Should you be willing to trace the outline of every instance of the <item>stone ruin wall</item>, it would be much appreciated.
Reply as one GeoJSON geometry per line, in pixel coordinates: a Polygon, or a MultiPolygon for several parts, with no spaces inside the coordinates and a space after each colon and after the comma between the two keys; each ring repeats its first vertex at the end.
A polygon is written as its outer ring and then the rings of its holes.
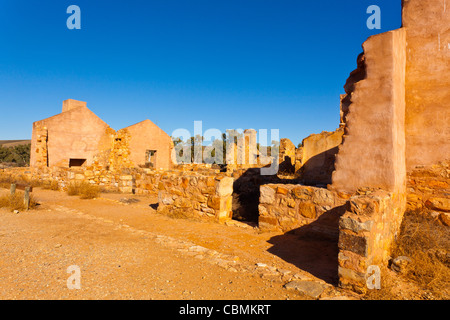
{"type": "MultiPolygon", "coordinates": [[[[332,179],[327,191],[334,195],[330,197],[345,202],[343,206],[337,206],[335,215],[339,215],[339,271],[340,286],[364,292],[367,268],[371,265],[386,265],[391,245],[398,233],[405,209],[425,209],[448,226],[450,207],[449,179],[450,131],[449,87],[450,29],[450,11],[446,10],[444,1],[433,1],[405,0],[403,4],[403,28],[371,37],[363,44],[364,52],[357,58],[357,69],[352,72],[345,86],[346,94],[341,96],[341,118],[342,142],[339,146],[332,179]]],[[[297,231],[313,225],[325,214],[323,204],[327,203],[326,199],[316,202],[312,198],[298,199],[296,193],[309,191],[306,187],[279,185],[261,186],[260,222],[262,226],[272,229],[297,231]]]]}
{"type": "Polygon", "coordinates": [[[337,240],[338,233],[337,224],[337,220],[343,212],[342,207],[347,201],[336,193],[323,188],[305,186],[301,185],[287,184],[268,184],[261,186],[259,206],[259,228],[264,231],[279,231],[286,232],[303,229],[308,231],[321,233],[324,236],[337,240]],[[323,220],[319,223],[312,224],[319,220],[323,220]],[[307,228],[302,228],[306,226],[311,226],[307,228]]]}
{"type": "Polygon", "coordinates": [[[450,160],[442,161],[437,164],[425,166],[418,166],[407,175],[407,210],[419,210],[422,212],[428,212],[431,217],[440,219],[443,224],[450,226],[450,160]]]}
{"type": "Polygon", "coordinates": [[[218,222],[224,222],[231,220],[233,212],[232,210],[233,178],[222,176],[209,176],[192,174],[188,175],[182,174],[163,174],[159,180],[158,187],[158,212],[170,216],[206,220],[214,220],[218,222]]]}
{"type": "MultiPolygon", "coordinates": [[[[238,150],[244,158],[244,165],[229,165],[226,172],[209,165],[189,165],[175,166],[173,171],[163,171],[134,168],[128,157],[128,135],[127,130],[106,132],[97,157],[90,166],[83,168],[53,168],[0,170],[0,178],[35,179],[42,181],[57,181],[61,190],[73,181],[85,181],[105,188],[122,192],[159,196],[158,212],[221,221],[231,219],[233,212],[233,196],[239,195],[243,200],[257,198],[256,208],[261,230],[291,232],[328,237],[338,242],[339,252],[338,258],[340,286],[364,292],[367,266],[386,264],[390,247],[398,231],[406,207],[410,210],[426,208],[448,225],[450,208],[449,128],[450,74],[450,47],[445,49],[445,44],[450,42],[450,10],[444,11],[441,1],[404,0],[403,28],[371,37],[363,45],[364,53],[358,56],[356,70],[352,72],[345,86],[346,94],[341,96],[341,113],[340,128],[333,132],[325,132],[305,138],[298,149],[287,139],[281,139],[279,157],[280,171],[293,171],[298,174],[295,182],[275,176],[263,177],[258,171],[262,164],[258,151],[248,146],[254,135],[252,130],[245,131],[245,144],[235,144],[226,158],[238,162],[238,150]],[[431,64],[429,56],[437,58],[431,64]]],[[[36,162],[45,167],[48,133],[46,127],[37,129],[36,162]]]]}

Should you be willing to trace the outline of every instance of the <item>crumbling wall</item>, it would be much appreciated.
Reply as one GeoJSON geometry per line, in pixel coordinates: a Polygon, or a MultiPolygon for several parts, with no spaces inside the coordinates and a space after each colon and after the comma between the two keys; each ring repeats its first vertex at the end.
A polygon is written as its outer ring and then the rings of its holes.
{"type": "Polygon", "coordinates": [[[48,130],[46,126],[36,125],[33,131],[34,131],[35,138],[32,140],[30,152],[30,162],[34,164],[34,166],[39,167],[48,167],[48,145],[47,147],[48,139],[48,130]]]}
{"type": "Polygon", "coordinates": [[[428,211],[432,216],[437,216],[444,224],[449,225],[450,199],[450,161],[443,161],[437,164],[426,166],[418,166],[408,173],[407,188],[407,210],[420,210],[425,213],[428,211]]]}
{"type": "Polygon", "coordinates": [[[304,184],[313,185],[326,185],[331,183],[332,174],[335,169],[335,160],[338,148],[342,143],[342,139],[344,132],[344,128],[340,128],[333,132],[323,132],[319,134],[313,134],[306,138],[302,141],[301,152],[301,161],[302,165],[299,169],[301,179],[304,184]]]}
{"type": "Polygon", "coordinates": [[[122,129],[117,131],[112,140],[112,144],[109,155],[109,159],[108,164],[109,166],[109,170],[114,171],[119,171],[126,168],[132,168],[135,166],[131,160],[130,154],[131,154],[130,148],[130,144],[131,136],[127,129],[122,129]]]}
{"type": "Polygon", "coordinates": [[[128,144],[130,153],[129,157],[131,161],[136,167],[143,166],[147,163],[146,152],[148,150],[156,151],[156,161],[153,168],[157,170],[168,170],[172,167],[171,156],[173,148],[173,142],[170,136],[157,126],[151,120],[145,120],[141,122],[123,129],[127,131],[130,136],[128,144]]]}
{"type": "Polygon", "coordinates": [[[336,169],[332,177],[332,186],[337,190],[353,193],[361,186],[379,188],[391,191],[397,190],[404,192],[406,179],[405,158],[405,128],[404,124],[405,110],[405,83],[406,43],[405,28],[370,37],[363,45],[365,62],[366,78],[354,84],[355,88],[351,95],[351,101],[346,119],[346,124],[343,144],[340,146],[335,165],[336,169]]]}
{"type": "Polygon", "coordinates": [[[347,201],[336,193],[323,188],[311,187],[299,185],[287,184],[267,184],[260,187],[259,214],[259,226],[262,231],[272,231],[276,230],[286,232],[302,227],[310,225],[309,231],[315,231],[319,232],[324,236],[337,239],[338,231],[337,222],[342,211],[341,207],[347,201]],[[311,225],[320,219],[325,223],[318,223],[311,225]]]}
{"type": "Polygon", "coordinates": [[[364,53],[358,57],[358,70],[347,83],[350,87],[346,89],[348,95],[344,97],[343,121],[345,130],[343,142],[339,149],[332,178],[332,189],[337,191],[355,195],[350,199],[348,211],[340,218],[339,231],[339,278],[341,286],[362,292],[366,289],[367,268],[371,265],[381,266],[386,263],[386,259],[395,236],[398,232],[406,205],[405,112],[406,30],[404,28],[370,37],[363,45],[364,53]],[[374,193],[358,194],[360,188],[385,190],[374,193]],[[360,65],[364,61],[364,68],[360,65]]]}
{"type": "Polygon", "coordinates": [[[296,154],[296,148],[294,144],[289,139],[285,138],[284,138],[280,140],[279,153],[279,172],[293,173],[295,172],[296,154]]]}
{"type": "Polygon", "coordinates": [[[185,217],[204,220],[209,219],[221,222],[229,221],[232,217],[232,201],[233,185],[234,179],[222,176],[187,175],[178,173],[168,173],[162,175],[158,184],[158,212],[167,215],[177,217],[185,217]]]}

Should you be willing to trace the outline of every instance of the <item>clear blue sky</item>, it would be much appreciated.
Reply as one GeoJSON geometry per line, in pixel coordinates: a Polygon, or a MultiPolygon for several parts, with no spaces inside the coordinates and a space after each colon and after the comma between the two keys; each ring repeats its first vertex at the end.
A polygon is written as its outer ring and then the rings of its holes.
{"type": "Polygon", "coordinates": [[[136,0],[119,1],[101,0],[41,1],[0,0],[0,139],[30,139],[33,122],[60,113],[63,100],[70,98],[87,101],[89,108],[116,130],[149,118],[170,135],[175,129],[185,128],[193,132],[193,121],[203,120],[203,129],[280,129],[280,136],[291,139],[296,145],[309,134],[335,130],[339,123],[339,98],[348,75],[356,66],[357,55],[362,51],[361,44],[371,35],[401,27],[401,0],[330,0],[314,1],[292,0],[136,0]],[[382,30],[369,30],[366,26],[368,5],[377,5],[381,8],[382,30]],[[81,30],[68,30],[66,8],[73,3],[81,8],[81,30]]]}

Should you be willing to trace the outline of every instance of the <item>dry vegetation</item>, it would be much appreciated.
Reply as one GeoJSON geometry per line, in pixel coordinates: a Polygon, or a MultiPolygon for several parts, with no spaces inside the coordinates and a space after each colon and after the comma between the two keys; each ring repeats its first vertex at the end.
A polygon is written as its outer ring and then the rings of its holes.
{"type": "Polygon", "coordinates": [[[442,289],[449,289],[450,281],[450,262],[448,249],[450,248],[450,233],[448,227],[441,225],[437,219],[433,220],[424,215],[420,211],[407,213],[402,224],[400,236],[394,249],[394,255],[399,256],[407,256],[411,258],[412,262],[409,267],[406,275],[414,281],[421,287],[432,292],[434,296],[438,297],[443,294],[442,289]]]}
{"type": "Polygon", "coordinates": [[[86,182],[76,182],[69,184],[69,185],[67,189],[67,194],[71,196],[80,196],[81,199],[92,199],[96,198],[100,195],[100,191],[101,191],[99,187],[86,182]]]}
{"type": "MultiPolygon", "coordinates": [[[[21,211],[25,210],[24,195],[24,194],[25,193],[16,191],[17,192],[13,195],[8,194],[6,195],[0,196],[0,208],[6,208],[10,210],[11,212],[16,210],[21,211]]],[[[35,200],[31,194],[30,195],[30,202],[29,209],[33,209],[36,208],[37,204],[36,200],[35,200]]]]}
{"type": "Polygon", "coordinates": [[[406,256],[412,260],[401,274],[396,273],[390,270],[386,270],[382,271],[381,285],[383,289],[370,291],[367,296],[368,299],[386,300],[393,299],[433,299],[446,300],[450,298],[450,235],[449,228],[441,224],[438,219],[429,218],[430,216],[421,211],[406,212],[402,224],[399,236],[393,248],[392,257],[406,256]],[[410,292],[415,287],[415,292],[408,293],[408,287],[410,292]]]}

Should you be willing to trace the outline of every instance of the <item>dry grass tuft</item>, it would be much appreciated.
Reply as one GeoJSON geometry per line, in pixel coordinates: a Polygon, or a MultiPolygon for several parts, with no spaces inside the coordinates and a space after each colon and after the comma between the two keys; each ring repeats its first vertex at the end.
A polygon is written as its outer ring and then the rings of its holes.
{"type": "Polygon", "coordinates": [[[100,188],[89,183],[85,182],[77,182],[69,184],[68,188],[67,193],[70,196],[76,196],[74,195],[80,196],[81,199],[93,199],[99,197],[100,193],[100,188]]]}
{"type": "Polygon", "coordinates": [[[450,252],[448,252],[450,245],[450,235],[449,228],[439,223],[437,219],[433,219],[423,211],[414,211],[406,212],[401,227],[399,235],[392,249],[391,255],[393,258],[401,256],[406,256],[412,260],[405,269],[400,274],[385,268],[382,270],[381,285],[381,290],[371,290],[365,295],[364,299],[375,300],[395,300],[399,299],[430,300],[447,300],[450,296],[450,252]]]}
{"type": "Polygon", "coordinates": [[[59,190],[59,185],[57,181],[53,180],[49,181],[47,181],[42,183],[42,188],[46,190],[50,190],[57,191],[59,190]]]}
{"type": "Polygon", "coordinates": [[[450,239],[450,233],[448,227],[444,226],[437,221],[429,218],[424,212],[418,211],[415,211],[406,213],[401,226],[400,234],[393,249],[393,256],[408,256],[412,261],[406,271],[405,276],[415,282],[422,288],[431,292],[437,298],[443,298],[443,296],[448,295],[447,289],[450,288],[450,261],[449,257],[450,239]]]}
{"type": "MultiPolygon", "coordinates": [[[[22,211],[26,209],[25,207],[24,200],[24,193],[18,192],[17,192],[13,195],[8,194],[0,197],[0,208],[8,208],[11,212],[15,210],[22,211]]],[[[29,209],[33,209],[37,207],[37,202],[32,195],[31,193],[30,195],[30,202],[29,209]]]]}

